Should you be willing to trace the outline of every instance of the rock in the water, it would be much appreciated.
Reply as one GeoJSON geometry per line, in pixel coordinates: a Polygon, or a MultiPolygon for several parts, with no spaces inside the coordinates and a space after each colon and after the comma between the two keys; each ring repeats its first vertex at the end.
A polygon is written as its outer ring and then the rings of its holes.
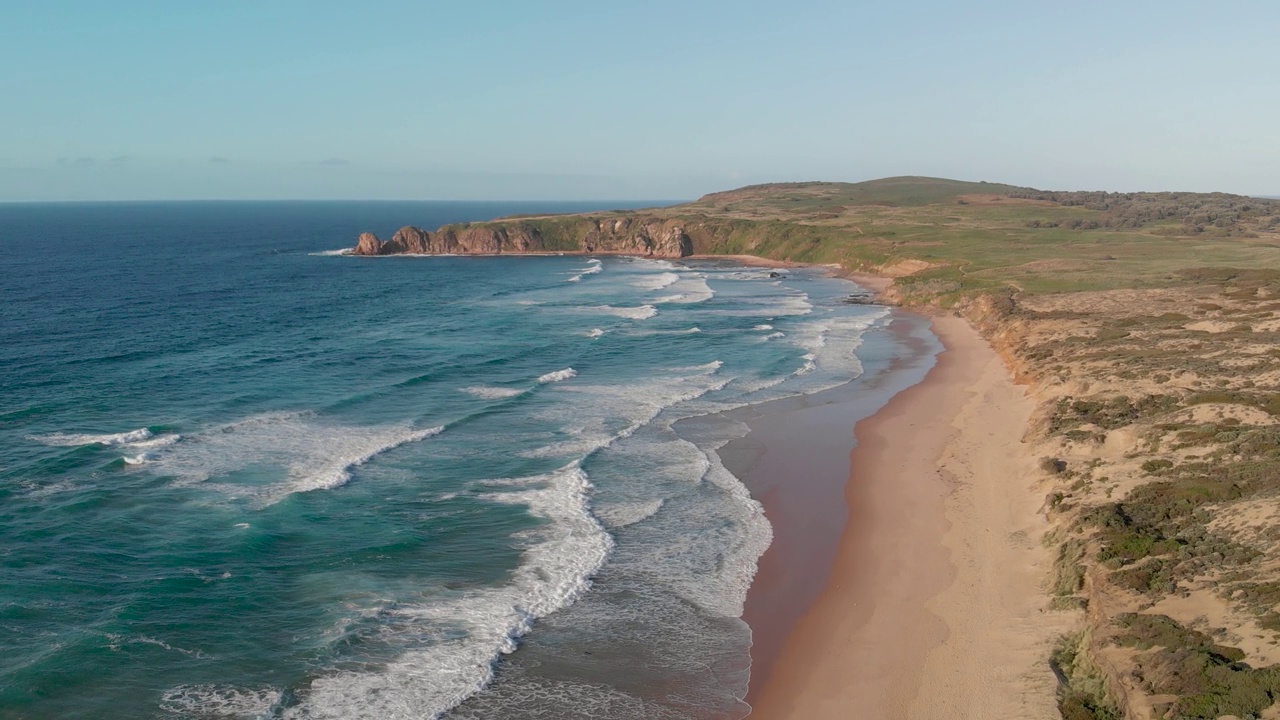
{"type": "Polygon", "coordinates": [[[356,245],[352,252],[356,255],[374,256],[380,254],[382,243],[373,233],[367,232],[360,234],[356,245]]]}
{"type": "Polygon", "coordinates": [[[406,226],[399,229],[382,248],[381,254],[432,254],[430,245],[431,237],[430,233],[413,226],[406,226]]]}

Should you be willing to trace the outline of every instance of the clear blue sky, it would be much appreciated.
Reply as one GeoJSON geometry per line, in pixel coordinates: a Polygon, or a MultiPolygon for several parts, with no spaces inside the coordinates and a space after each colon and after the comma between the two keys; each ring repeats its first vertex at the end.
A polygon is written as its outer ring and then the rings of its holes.
{"type": "Polygon", "coordinates": [[[1089,0],[717,1],[491,0],[487,2],[396,1],[52,1],[7,4],[0,16],[0,200],[241,198],[530,199],[680,199],[760,181],[856,180],[913,174],[1008,182],[1057,189],[1175,189],[1280,194],[1280,1],[1089,0]]]}

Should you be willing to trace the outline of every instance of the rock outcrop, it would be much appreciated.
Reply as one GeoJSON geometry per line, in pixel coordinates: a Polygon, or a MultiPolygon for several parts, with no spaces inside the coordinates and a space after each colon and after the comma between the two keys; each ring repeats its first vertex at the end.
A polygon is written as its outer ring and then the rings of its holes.
{"type": "Polygon", "coordinates": [[[360,234],[356,245],[353,250],[353,254],[358,255],[377,255],[381,253],[383,243],[372,233],[366,232],[360,234]]]}
{"type": "Polygon", "coordinates": [[[361,233],[353,252],[357,255],[542,253],[559,252],[596,254],[622,254],[669,258],[683,257],[693,253],[693,243],[680,222],[659,218],[627,215],[603,218],[572,216],[540,222],[512,221],[446,226],[432,233],[413,226],[403,227],[384,243],[371,233],[361,233]],[[550,231],[546,236],[540,226],[547,226],[550,231]]]}

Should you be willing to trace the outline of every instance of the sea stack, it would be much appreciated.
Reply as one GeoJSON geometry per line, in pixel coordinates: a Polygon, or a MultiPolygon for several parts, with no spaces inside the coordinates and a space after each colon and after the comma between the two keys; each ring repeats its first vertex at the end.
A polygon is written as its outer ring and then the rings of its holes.
{"type": "Polygon", "coordinates": [[[352,252],[355,255],[361,255],[372,256],[380,254],[382,243],[373,233],[365,232],[360,234],[357,243],[352,252]]]}

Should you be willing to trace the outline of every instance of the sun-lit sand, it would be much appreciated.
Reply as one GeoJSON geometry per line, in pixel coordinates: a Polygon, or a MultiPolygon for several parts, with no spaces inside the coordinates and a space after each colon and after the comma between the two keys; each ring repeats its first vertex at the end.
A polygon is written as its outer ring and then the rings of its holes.
{"type": "Polygon", "coordinates": [[[753,678],[752,718],[948,718],[1056,718],[1055,678],[1047,661],[1052,643],[1071,618],[1048,613],[1042,583],[1052,559],[1039,540],[1046,525],[1038,512],[1044,497],[1029,481],[1035,462],[1021,441],[1033,406],[990,346],[962,319],[940,316],[933,326],[947,348],[924,381],[900,394],[878,413],[858,423],[846,497],[850,513],[827,584],[784,642],[766,676],[753,678]]]}

